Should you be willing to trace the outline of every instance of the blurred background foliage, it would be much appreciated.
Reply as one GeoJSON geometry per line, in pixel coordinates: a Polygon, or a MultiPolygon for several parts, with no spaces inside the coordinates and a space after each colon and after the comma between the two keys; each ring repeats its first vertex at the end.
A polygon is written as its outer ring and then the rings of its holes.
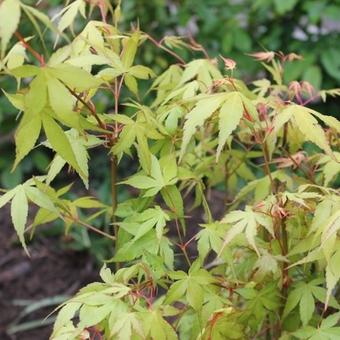
{"type": "MultiPolygon", "coordinates": [[[[220,55],[237,60],[237,76],[241,76],[248,83],[254,80],[266,76],[259,63],[250,58],[247,53],[266,50],[281,51],[285,53],[294,52],[303,56],[303,60],[293,62],[288,64],[285,71],[285,78],[287,82],[294,80],[307,80],[316,88],[332,88],[339,87],[340,79],[340,0],[122,0],[122,15],[121,30],[128,30],[133,26],[138,26],[156,39],[174,35],[193,37],[195,41],[203,46],[211,58],[220,55]]],[[[51,158],[45,149],[36,149],[29,158],[25,159],[15,172],[11,173],[14,151],[13,137],[17,116],[16,111],[10,104],[2,94],[0,100],[0,188],[11,188],[33,173],[38,174],[45,170],[51,158]]],[[[99,198],[109,202],[110,196],[110,185],[107,173],[108,165],[103,163],[106,158],[95,154],[92,163],[92,176],[93,190],[99,198]]],[[[152,67],[158,73],[170,63],[174,62],[171,56],[158,52],[152,44],[145,44],[140,54],[141,62],[152,67]]],[[[30,42],[37,50],[43,51],[34,26],[27,17],[22,17],[19,30],[23,36],[35,36],[30,42]]],[[[63,1],[58,0],[38,1],[38,7],[52,17],[61,9],[63,1]]],[[[325,104],[320,102],[313,103],[314,107],[325,113],[339,117],[339,103],[332,99],[325,104]]],[[[99,98],[98,103],[103,111],[112,109],[112,100],[108,98],[99,98]]],[[[48,31],[45,35],[48,53],[52,52],[55,36],[48,31]]],[[[8,79],[0,77],[0,87],[8,91],[14,90],[15,83],[10,83],[8,79]]],[[[75,31],[81,30],[83,23],[80,19],[75,31]]],[[[100,19],[99,12],[93,11],[92,17],[100,19]]],[[[28,0],[23,2],[33,6],[37,1],[28,0]]],[[[129,165],[122,163],[121,171],[127,170],[129,165]]],[[[86,248],[87,241],[86,236],[81,243],[86,248]]],[[[115,1],[109,1],[114,5],[115,1]]]]}

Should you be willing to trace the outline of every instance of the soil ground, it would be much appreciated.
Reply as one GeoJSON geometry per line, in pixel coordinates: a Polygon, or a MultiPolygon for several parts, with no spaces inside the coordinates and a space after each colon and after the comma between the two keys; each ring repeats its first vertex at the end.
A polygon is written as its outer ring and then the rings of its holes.
{"type": "Polygon", "coordinates": [[[98,271],[88,253],[62,249],[60,239],[54,237],[38,236],[29,248],[31,256],[30,258],[23,252],[22,247],[18,244],[14,229],[11,224],[9,211],[2,209],[0,219],[0,340],[48,340],[51,333],[52,325],[43,326],[39,325],[32,329],[10,334],[9,330],[11,326],[26,323],[31,321],[44,319],[56,306],[41,308],[17,320],[26,306],[18,306],[19,300],[32,300],[29,304],[62,295],[72,295],[81,287],[97,279],[98,271]]]}

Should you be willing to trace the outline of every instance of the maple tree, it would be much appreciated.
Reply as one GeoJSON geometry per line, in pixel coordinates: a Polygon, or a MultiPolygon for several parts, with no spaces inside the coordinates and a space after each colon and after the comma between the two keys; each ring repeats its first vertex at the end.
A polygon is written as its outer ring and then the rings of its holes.
{"type": "Polygon", "coordinates": [[[119,30],[120,5],[113,9],[107,1],[73,1],[61,10],[57,26],[46,16],[18,0],[3,0],[0,9],[1,62],[1,73],[17,82],[17,93],[3,93],[22,114],[15,136],[16,154],[14,169],[36,146],[50,148],[55,154],[45,175],[36,176],[0,195],[0,208],[10,202],[13,225],[24,248],[29,255],[25,235],[39,226],[58,219],[64,221],[66,233],[77,226],[113,240],[114,256],[100,270],[101,282],[90,283],[60,307],[51,339],[153,339],[333,339],[340,338],[338,293],[339,265],[340,196],[336,185],[340,169],[339,144],[340,123],[336,118],[322,114],[308,107],[313,100],[340,95],[339,89],[317,91],[306,81],[284,84],[283,71],[286,64],[300,58],[295,54],[267,52],[255,53],[251,56],[262,62],[271,79],[259,79],[248,85],[232,76],[237,62],[223,57],[219,60],[209,58],[202,47],[203,57],[185,63],[179,49],[197,50],[192,41],[171,37],[159,42],[137,28],[125,33],[119,30]],[[56,177],[68,167],[77,173],[85,188],[89,188],[89,148],[103,149],[111,163],[112,203],[102,202],[90,195],[72,199],[66,195],[72,190],[71,184],[58,189],[54,184],[56,177]],[[56,34],[60,45],[48,59],[32,48],[29,40],[17,31],[20,17],[25,14],[35,21],[39,30],[39,21],[56,34]],[[174,63],[157,76],[150,67],[138,64],[138,53],[144,44],[152,44],[175,59],[174,63]],[[89,20],[83,30],[67,42],[64,31],[71,30],[78,16],[84,16],[97,5],[103,21],[89,20]],[[134,174],[118,182],[117,175],[122,160],[130,156],[138,165],[134,174]],[[213,189],[224,194],[224,218],[216,217],[210,209],[214,202],[209,196],[213,189]],[[104,92],[112,101],[112,110],[99,111],[96,96],[104,92]],[[117,186],[133,187],[136,196],[117,202],[117,186]],[[110,228],[96,227],[92,222],[101,216],[109,216],[110,228]],[[30,203],[39,208],[31,225],[27,225],[30,203]],[[188,217],[197,212],[196,207],[205,213],[198,224],[188,217]],[[11,46],[13,35],[19,40],[11,46]]]}

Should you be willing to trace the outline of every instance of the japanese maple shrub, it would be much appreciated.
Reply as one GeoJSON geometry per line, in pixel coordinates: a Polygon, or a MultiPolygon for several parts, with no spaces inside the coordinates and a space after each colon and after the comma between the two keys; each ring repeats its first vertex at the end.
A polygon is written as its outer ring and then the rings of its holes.
{"type": "Polygon", "coordinates": [[[55,155],[45,175],[36,176],[1,195],[0,207],[10,202],[13,225],[24,248],[29,253],[24,236],[38,226],[59,219],[64,220],[66,233],[73,228],[83,228],[111,239],[114,255],[100,271],[102,281],[89,284],[60,307],[51,339],[319,339],[340,339],[339,313],[340,243],[340,195],[336,186],[340,169],[339,139],[340,121],[307,107],[312,101],[340,95],[340,89],[317,91],[307,82],[283,83],[284,67],[299,55],[268,52],[253,53],[253,57],[262,62],[271,79],[259,79],[248,85],[233,76],[237,63],[229,58],[210,59],[199,44],[174,37],[166,37],[160,42],[136,28],[129,32],[119,32],[119,4],[114,11],[103,2],[89,1],[91,9],[100,6],[103,21],[88,21],[85,28],[47,58],[30,45],[31,38],[22,36],[17,29],[21,15],[28,15],[38,29],[41,22],[62,38],[80,14],[85,16],[87,3],[81,0],[73,1],[62,10],[56,28],[44,14],[18,0],[3,0],[0,6],[1,77],[12,77],[17,84],[17,93],[3,93],[21,113],[15,137],[16,153],[14,168],[37,146],[53,149],[55,155]],[[91,195],[68,200],[69,185],[58,188],[53,183],[66,166],[76,171],[85,188],[89,187],[88,148],[104,149],[103,156],[111,160],[112,202],[101,202],[91,195]],[[157,76],[149,67],[138,64],[138,54],[144,44],[154,44],[156,53],[170,53],[175,62],[157,76]],[[137,165],[135,174],[117,182],[120,164],[125,157],[131,157],[137,165]],[[177,53],[179,48],[203,52],[204,58],[186,62],[177,53]],[[133,187],[134,197],[117,203],[117,186],[133,187]],[[92,222],[104,215],[111,217],[110,228],[97,228],[92,222]],[[98,109],[98,99],[104,96],[112,102],[107,112],[98,109]],[[30,204],[36,205],[38,210],[31,224],[26,223],[30,204]],[[219,213],[210,209],[216,205],[223,207],[219,213]]]}

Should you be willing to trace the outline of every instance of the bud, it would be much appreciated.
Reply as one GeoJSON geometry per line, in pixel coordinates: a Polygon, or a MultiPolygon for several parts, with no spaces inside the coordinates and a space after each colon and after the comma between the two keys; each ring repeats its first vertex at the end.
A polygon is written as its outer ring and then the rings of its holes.
{"type": "Polygon", "coordinates": [[[236,63],[233,59],[222,57],[224,56],[220,56],[224,63],[226,71],[227,70],[231,70],[231,71],[235,69],[237,64],[236,63]]]}
{"type": "Polygon", "coordinates": [[[267,51],[269,52],[261,52],[251,53],[247,55],[254,57],[252,58],[254,58],[259,61],[262,61],[269,62],[274,59],[275,55],[276,54],[272,51],[267,51]]]}

